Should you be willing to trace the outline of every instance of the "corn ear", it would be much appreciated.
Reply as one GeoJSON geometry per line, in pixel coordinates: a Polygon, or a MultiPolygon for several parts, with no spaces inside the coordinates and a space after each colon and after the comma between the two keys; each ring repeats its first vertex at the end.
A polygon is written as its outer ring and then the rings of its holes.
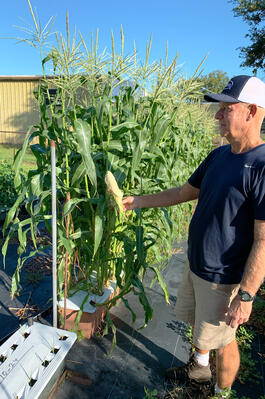
{"type": "Polygon", "coordinates": [[[105,182],[107,187],[107,191],[112,195],[118,207],[120,213],[124,213],[124,209],[122,201],[123,196],[123,192],[121,191],[113,174],[109,171],[108,170],[105,176],[105,182]]]}

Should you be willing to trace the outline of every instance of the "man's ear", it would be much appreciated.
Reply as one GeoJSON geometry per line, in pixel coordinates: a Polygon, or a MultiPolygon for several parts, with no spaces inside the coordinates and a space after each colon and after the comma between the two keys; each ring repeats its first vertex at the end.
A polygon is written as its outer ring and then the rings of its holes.
{"type": "Polygon", "coordinates": [[[252,119],[256,114],[257,112],[257,108],[258,108],[256,104],[249,104],[248,108],[249,110],[249,114],[247,118],[248,121],[252,119]]]}

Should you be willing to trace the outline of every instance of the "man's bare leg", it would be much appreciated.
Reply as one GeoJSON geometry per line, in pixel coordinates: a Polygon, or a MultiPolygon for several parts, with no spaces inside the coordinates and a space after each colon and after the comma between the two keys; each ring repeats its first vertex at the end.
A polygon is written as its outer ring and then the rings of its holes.
{"type": "Polygon", "coordinates": [[[235,380],[240,364],[240,356],[236,339],[224,347],[217,350],[216,353],[217,378],[217,384],[220,389],[230,388],[235,380]]]}
{"type": "Polygon", "coordinates": [[[202,350],[195,347],[195,349],[198,353],[202,354],[206,354],[210,351],[208,350],[202,350]]]}

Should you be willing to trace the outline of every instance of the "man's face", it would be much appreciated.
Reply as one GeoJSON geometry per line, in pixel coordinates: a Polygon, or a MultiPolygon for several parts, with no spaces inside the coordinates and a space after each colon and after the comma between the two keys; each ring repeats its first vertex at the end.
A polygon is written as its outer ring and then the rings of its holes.
{"type": "Polygon", "coordinates": [[[242,103],[220,103],[220,107],[216,114],[215,113],[215,117],[219,122],[220,134],[228,139],[231,138],[238,138],[245,134],[247,125],[247,119],[249,115],[249,111],[248,104],[242,103]]]}

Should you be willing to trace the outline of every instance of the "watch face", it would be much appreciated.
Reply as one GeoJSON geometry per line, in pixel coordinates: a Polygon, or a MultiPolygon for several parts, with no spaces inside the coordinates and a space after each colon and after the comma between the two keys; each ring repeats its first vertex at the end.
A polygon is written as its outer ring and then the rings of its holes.
{"type": "Polygon", "coordinates": [[[248,292],[239,290],[239,294],[241,298],[242,301],[252,301],[254,299],[248,292]]]}
{"type": "Polygon", "coordinates": [[[241,298],[243,301],[247,301],[251,299],[249,294],[245,293],[243,293],[242,295],[241,293],[241,298]]]}

